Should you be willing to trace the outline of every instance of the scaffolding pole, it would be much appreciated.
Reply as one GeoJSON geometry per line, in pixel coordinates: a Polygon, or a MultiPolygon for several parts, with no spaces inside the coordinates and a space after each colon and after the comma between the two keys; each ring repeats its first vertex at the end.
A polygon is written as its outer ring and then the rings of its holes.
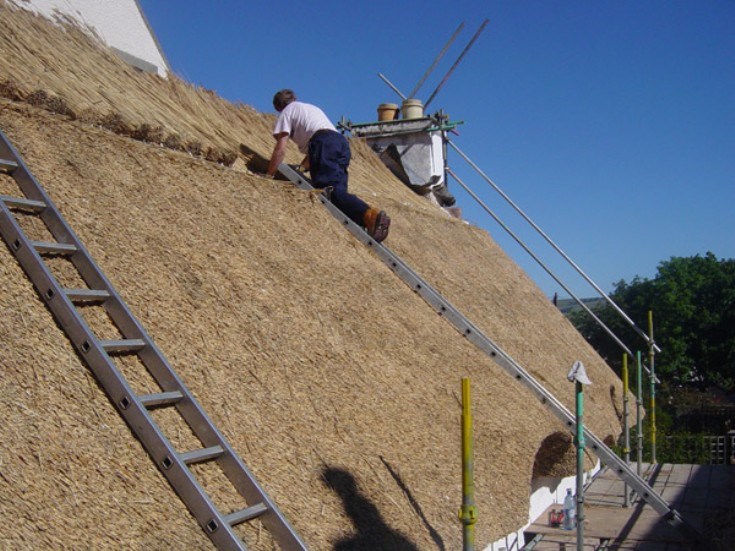
{"type": "Polygon", "coordinates": [[[577,540],[577,551],[583,551],[584,547],[584,522],[585,518],[584,507],[584,455],[585,447],[583,417],[584,407],[583,383],[575,380],[576,408],[575,412],[577,456],[576,467],[576,497],[577,505],[576,518],[577,540]]]}
{"type": "MultiPolygon", "coordinates": [[[[629,400],[628,396],[629,392],[628,353],[624,353],[622,360],[623,401],[623,429],[624,435],[623,458],[627,465],[630,465],[630,439],[629,416],[629,400]]],[[[630,503],[629,492],[627,482],[624,485],[624,507],[629,507],[630,503]]]]}
{"type": "Polygon", "coordinates": [[[656,453],[656,438],[657,434],[655,396],[656,392],[655,387],[657,380],[655,374],[655,348],[653,333],[653,313],[649,309],[648,314],[649,340],[649,354],[650,376],[650,412],[649,410],[650,428],[651,464],[657,464],[656,453]]]}
{"type": "Polygon", "coordinates": [[[474,472],[473,451],[473,431],[471,411],[470,386],[470,378],[462,378],[462,385],[462,505],[458,514],[463,526],[463,551],[474,551],[475,532],[474,527],[477,520],[477,510],[474,500],[474,481],[473,476],[474,472]]]}
{"type": "MultiPolygon", "coordinates": [[[[661,351],[655,344],[651,342],[645,332],[637,326],[633,320],[579,267],[547,234],[494,182],[465,154],[452,142],[450,141],[451,146],[487,183],[493,187],[514,210],[539,233],[555,251],[561,255],[578,274],[584,278],[586,282],[592,286],[600,295],[629,325],[636,333],[655,348],[657,352],[661,351]]],[[[625,351],[632,355],[632,353],[627,350],[625,351]]]]}
{"type": "Polygon", "coordinates": [[[637,441],[637,475],[641,477],[642,469],[643,439],[642,422],[642,387],[642,370],[641,351],[636,351],[637,363],[637,386],[636,409],[637,441]]]}
{"type": "MultiPolygon", "coordinates": [[[[448,167],[446,172],[451,175],[457,182],[496,222],[528,253],[546,272],[555,281],[575,300],[582,309],[586,311],[605,332],[620,346],[622,350],[633,356],[632,352],[598,316],[575,294],[561,280],[511,229],[503,222],[497,214],[493,212],[471,188],[448,167]]],[[[449,144],[456,148],[449,140],[449,144]]]]}

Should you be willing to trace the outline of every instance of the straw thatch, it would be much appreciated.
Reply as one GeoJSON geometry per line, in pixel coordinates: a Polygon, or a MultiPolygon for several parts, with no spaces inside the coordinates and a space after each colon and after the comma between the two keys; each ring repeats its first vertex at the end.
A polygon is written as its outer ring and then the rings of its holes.
{"type": "MultiPolygon", "coordinates": [[[[460,503],[459,427],[460,377],[471,376],[476,439],[475,486],[479,510],[477,541],[485,544],[520,527],[526,520],[532,475],[569,474],[570,447],[562,426],[529,393],[458,334],[325,211],[311,193],[253,175],[272,149],[272,118],[175,79],[164,80],[130,68],[82,33],[0,5],[0,81],[5,99],[0,100],[0,124],[87,247],[196,396],[312,549],[457,549],[462,535],[455,513],[460,503]],[[37,91],[65,100],[66,114],[26,100],[37,91]]],[[[0,517],[0,548],[210,548],[209,542],[131,434],[38,297],[7,247],[0,251],[0,341],[3,357],[0,384],[0,517]]],[[[362,143],[354,142],[350,184],[356,193],[388,210],[395,221],[387,243],[571,408],[573,395],[564,375],[574,360],[583,360],[594,383],[587,396],[590,428],[601,437],[615,438],[621,428],[610,397],[622,391],[618,379],[541,292],[497,246],[485,231],[451,219],[398,183],[362,143]]],[[[161,414],[159,421],[179,450],[197,445],[178,419],[161,414]]],[[[197,472],[224,508],[238,505],[216,471],[197,472]]],[[[138,392],[156,386],[135,361],[120,366],[138,392]]],[[[84,316],[104,339],[116,331],[100,312],[90,307],[84,316]]],[[[242,532],[254,549],[270,549],[268,535],[256,525],[242,532]]],[[[61,261],[52,271],[70,285],[78,276],[61,261]]],[[[13,180],[0,177],[0,193],[12,193],[13,180]]],[[[28,221],[27,232],[46,231],[28,221]]]]}

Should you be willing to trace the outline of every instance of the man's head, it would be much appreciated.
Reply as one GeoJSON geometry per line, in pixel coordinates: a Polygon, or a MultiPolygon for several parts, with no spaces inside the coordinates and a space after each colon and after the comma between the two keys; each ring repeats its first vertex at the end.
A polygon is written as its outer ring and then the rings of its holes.
{"type": "Polygon", "coordinates": [[[289,89],[283,89],[276,93],[273,98],[273,105],[276,111],[280,112],[289,104],[297,99],[294,92],[289,89]]]}

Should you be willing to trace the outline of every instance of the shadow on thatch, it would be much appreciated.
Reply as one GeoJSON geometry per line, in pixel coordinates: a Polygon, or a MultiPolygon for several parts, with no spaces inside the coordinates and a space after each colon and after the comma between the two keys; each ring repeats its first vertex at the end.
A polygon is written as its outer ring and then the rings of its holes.
{"type": "Polygon", "coordinates": [[[269,159],[263,156],[253,149],[246,145],[241,143],[240,146],[240,152],[243,156],[245,160],[247,168],[252,172],[259,173],[264,173],[267,171],[269,164],[269,159]]]}
{"type": "Polygon", "coordinates": [[[569,467],[570,462],[575,459],[572,438],[570,434],[562,432],[554,432],[545,438],[538,450],[535,459],[533,469],[533,478],[548,476],[553,477],[560,477],[564,475],[569,467]]]}
{"type": "Polygon", "coordinates": [[[327,486],[334,491],[342,499],[345,512],[350,518],[356,532],[353,536],[344,538],[336,542],[332,548],[336,551],[370,551],[378,549],[386,551],[418,551],[418,547],[406,537],[386,524],[376,506],[359,491],[354,476],[347,471],[339,468],[325,467],[322,473],[323,478],[327,486]]]}
{"type": "Polygon", "coordinates": [[[420,505],[395,469],[387,462],[383,456],[379,458],[406,496],[410,504],[427,529],[438,549],[443,550],[447,549],[438,531],[430,524],[423,511],[420,505]]]}

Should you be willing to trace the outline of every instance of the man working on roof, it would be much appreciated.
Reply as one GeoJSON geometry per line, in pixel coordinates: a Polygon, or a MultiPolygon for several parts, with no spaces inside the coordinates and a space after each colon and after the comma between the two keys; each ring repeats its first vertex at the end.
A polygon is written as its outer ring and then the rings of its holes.
{"type": "Polygon", "coordinates": [[[388,235],[390,219],[384,211],[371,207],[355,195],[348,193],[348,167],[351,156],[349,144],[345,137],[339,133],[323,111],[316,106],[298,101],[293,91],[286,89],[276,93],[273,99],[274,107],[279,113],[273,132],[276,143],[269,164],[267,175],[273,177],[284,158],[289,137],[293,139],[302,153],[307,153],[302,165],[310,171],[313,186],[320,189],[327,189],[331,202],[357,224],[363,226],[371,237],[381,243],[388,235]]]}

